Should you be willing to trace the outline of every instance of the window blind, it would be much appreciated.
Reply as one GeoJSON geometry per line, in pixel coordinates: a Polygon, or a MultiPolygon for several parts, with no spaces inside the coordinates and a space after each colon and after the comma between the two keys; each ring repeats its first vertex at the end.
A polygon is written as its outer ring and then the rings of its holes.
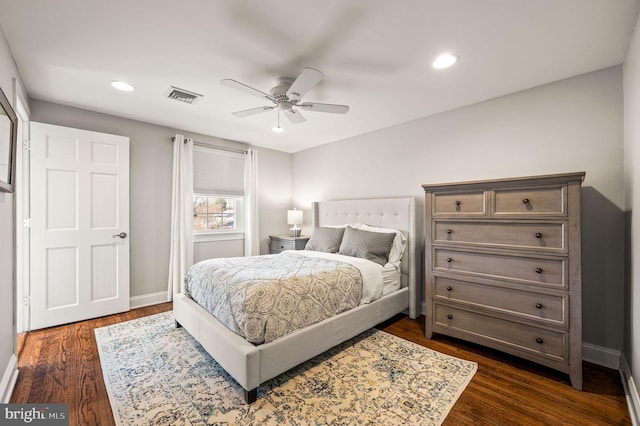
{"type": "Polygon", "coordinates": [[[193,166],[194,177],[193,181],[195,193],[223,195],[244,195],[244,174],[245,160],[243,154],[224,151],[206,147],[194,146],[193,166]]]}

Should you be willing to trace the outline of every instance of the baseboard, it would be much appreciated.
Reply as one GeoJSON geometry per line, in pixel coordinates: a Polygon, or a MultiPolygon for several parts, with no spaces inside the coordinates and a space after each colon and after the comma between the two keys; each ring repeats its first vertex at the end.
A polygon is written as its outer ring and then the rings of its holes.
{"type": "Polygon", "coordinates": [[[143,307],[157,304],[167,302],[167,291],[152,293],[138,296],[134,296],[130,298],[130,307],[131,309],[143,307]]]}
{"type": "Polygon", "coordinates": [[[632,375],[631,370],[623,354],[620,358],[621,360],[621,365],[620,372],[631,419],[634,426],[640,426],[640,397],[632,375]]]}
{"type": "Polygon", "coordinates": [[[9,403],[18,375],[18,359],[16,355],[12,354],[8,364],[0,381],[0,389],[1,403],[5,404],[9,403]]]}
{"type": "Polygon", "coordinates": [[[602,347],[587,343],[583,343],[582,347],[583,351],[582,356],[583,360],[594,364],[616,370],[620,370],[620,362],[621,352],[613,349],[602,347]]]}

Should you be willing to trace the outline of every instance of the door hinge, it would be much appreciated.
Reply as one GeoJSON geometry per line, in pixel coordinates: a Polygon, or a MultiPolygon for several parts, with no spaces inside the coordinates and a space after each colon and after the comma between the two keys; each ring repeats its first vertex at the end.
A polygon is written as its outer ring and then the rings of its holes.
{"type": "Polygon", "coordinates": [[[23,220],[23,227],[26,228],[31,228],[31,219],[29,218],[27,218],[23,220]]]}
{"type": "Polygon", "coordinates": [[[24,150],[29,151],[31,150],[31,141],[29,140],[24,140],[23,142],[23,146],[24,150]]]}
{"type": "Polygon", "coordinates": [[[30,306],[30,296],[24,296],[23,301],[23,305],[26,306],[30,306]]]}

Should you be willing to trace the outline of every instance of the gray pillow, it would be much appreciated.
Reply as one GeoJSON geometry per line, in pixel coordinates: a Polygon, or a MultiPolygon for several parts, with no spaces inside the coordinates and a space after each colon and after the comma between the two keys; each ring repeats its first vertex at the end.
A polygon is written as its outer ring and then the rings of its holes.
{"type": "Polygon", "coordinates": [[[338,252],[345,230],[345,228],[340,228],[318,227],[313,233],[310,239],[305,246],[305,250],[310,250],[323,252],[336,253],[338,252]]]}
{"type": "Polygon", "coordinates": [[[395,233],[384,233],[359,230],[348,227],[345,231],[338,254],[367,259],[384,266],[388,262],[388,258],[391,247],[395,237],[395,233]]]}

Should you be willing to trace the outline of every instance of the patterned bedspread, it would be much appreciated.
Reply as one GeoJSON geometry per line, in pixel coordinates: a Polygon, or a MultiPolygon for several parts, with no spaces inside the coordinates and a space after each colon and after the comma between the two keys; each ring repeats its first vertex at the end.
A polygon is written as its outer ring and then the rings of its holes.
{"type": "Polygon", "coordinates": [[[279,254],[247,257],[210,259],[197,263],[190,269],[185,278],[185,293],[233,331],[255,344],[266,343],[293,331],[318,322],[359,305],[362,297],[363,283],[359,269],[347,263],[305,256],[291,252],[284,252],[279,254]]]}

